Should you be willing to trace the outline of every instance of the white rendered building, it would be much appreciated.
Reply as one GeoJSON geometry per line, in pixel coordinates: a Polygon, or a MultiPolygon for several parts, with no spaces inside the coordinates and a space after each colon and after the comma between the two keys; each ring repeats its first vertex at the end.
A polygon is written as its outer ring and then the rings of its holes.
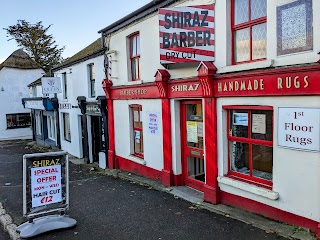
{"type": "Polygon", "coordinates": [[[55,77],[61,77],[62,93],[57,94],[59,105],[60,136],[61,140],[61,149],[62,149],[79,158],[85,158],[90,162],[100,162],[102,167],[106,165],[105,145],[107,133],[103,127],[106,121],[105,116],[105,95],[101,86],[101,81],[104,77],[104,60],[101,39],[97,40],[53,69],[53,73],[55,77]]]}
{"type": "Polygon", "coordinates": [[[109,146],[108,155],[109,167],[121,169],[159,180],[165,185],[186,185],[204,192],[204,200],[215,204],[222,203],[246,209],[288,223],[309,228],[320,236],[319,224],[320,220],[320,139],[320,68],[319,59],[320,41],[319,12],[320,2],[316,0],[279,1],[255,0],[215,0],[161,1],[153,1],[101,30],[107,52],[109,71],[104,87],[108,104],[109,134],[109,146]]]}
{"type": "Polygon", "coordinates": [[[11,54],[4,62],[0,64],[0,140],[19,139],[32,139],[31,121],[30,110],[23,107],[22,102],[22,98],[29,96],[29,90],[28,85],[39,78],[45,73],[41,66],[31,59],[23,50],[19,49],[11,54]]]}

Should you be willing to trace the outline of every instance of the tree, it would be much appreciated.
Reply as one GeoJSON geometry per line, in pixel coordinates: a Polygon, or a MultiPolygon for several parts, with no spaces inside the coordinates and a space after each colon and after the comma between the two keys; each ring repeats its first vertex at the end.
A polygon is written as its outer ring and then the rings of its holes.
{"type": "Polygon", "coordinates": [[[17,24],[4,29],[7,33],[8,41],[13,40],[17,42],[18,46],[22,47],[31,58],[42,66],[45,71],[48,71],[54,66],[61,62],[63,59],[61,55],[65,48],[66,47],[59,48],[56,42],[53,38],[52,34],[47,33],[51,25],[44,27],[41,20],[33,25],[25,20],[18,20],[17,24]]]}

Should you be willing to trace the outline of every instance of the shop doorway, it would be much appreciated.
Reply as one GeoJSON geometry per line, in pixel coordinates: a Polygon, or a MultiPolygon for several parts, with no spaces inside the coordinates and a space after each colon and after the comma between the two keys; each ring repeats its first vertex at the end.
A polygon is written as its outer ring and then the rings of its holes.
{"type": "Polygon", "coordinates": [[[201,191],[203,191],[205,180],[205,169],[204,152],[203,119],[203,114],[202,105],[201,101],[182,101],[181,104],[181,131],[182,161],[182,172],[185,184],[186,185],[201,191]]]}
{"type": "Polygon", "coordinates": [[[91,116],[91,124],[92,142],[92,158],[93,162],[99,162],[99,156],[101,140],[101,136],[100,131],[101,133],[100,127],[101,129],[101,124],[100,117],[98,116],[91,116]]]}

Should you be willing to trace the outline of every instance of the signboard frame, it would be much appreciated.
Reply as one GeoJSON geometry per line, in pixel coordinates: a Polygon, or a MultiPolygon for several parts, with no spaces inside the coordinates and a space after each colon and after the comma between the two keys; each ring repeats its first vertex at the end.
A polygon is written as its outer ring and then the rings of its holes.
{"type": "MultiPolygon", "coordinates": [[[[64,212],[69,209],[69,165],[67,152],[63,151],[57,152],[51,152],[43,153],[27,154],[23,155],[23,216],[29,218],[34,218],[35,216],[53,212],[64,212]],[[57,163],[58,161],[61,168],[61,181],[62,201],[55,203],[48,203],[41,206],[32,207],[32,195],[33,189],[31,188],[31,184],[32,178],[31,171],[37,169],[39,167],[33,167],[32,164],[36,161],[40,161],[38,165],[45,165],[51,163],[57,163]]],[[[49,166],[57,165],[58,164],[53,164],[49,166]]]]}
{"type": "Polygon", "coordinates": [[[160,53],[160,63],[164,65],[168,64],[177,63],[199,62],[204,61],[215,61],[215,9],[213,3],[205,5],[183,6],[164,8],[160,8],[158,13],[159,25],[160,47],[159,45],[160,53]]]}
{"type": "MultiPolygon", "coordinates": [[[[280,111],[285,109],[296,110],[297,114],[302,111],[305,110],[317,110],[318,114],[319,114],[318,119],[318,123],[319,125],[317,131],[318,129],[318,139],[320,139],[320,108],[312,107],[278,107],[278,117],[277,121],[278,125],[277,130],[277,145],[282,148],[295,150],[309,152],[320,152],[320,145],[318,149],[314,149],[299,147],[295,147],[282,144],[282,141],[280,141],[281,136],[280,136],[283,131],[280,131],[280,125],[281,115],[280,111]]],[[[313,122],[317,120],[313,118],[312,120],[313,122]]],[[[294,122],[291,123],[294,124],[294,122]]],[[[316,122],[315,126],[317,124],[316,122]]],[[[318,140],[319,141],[320,143],[320,140],[318,140]]]]}
{"type": "Polygon", "coordinates": [[[43,94],[47,94],[62,93],[61,80],[61,78],[59,77],[42,77],[41,80],[42,92],[43,94]]]}

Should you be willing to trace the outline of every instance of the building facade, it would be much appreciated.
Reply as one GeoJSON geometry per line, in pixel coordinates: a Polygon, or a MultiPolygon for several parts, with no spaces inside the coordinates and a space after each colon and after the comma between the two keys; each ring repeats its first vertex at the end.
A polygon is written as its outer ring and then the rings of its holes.
{"type": "Polygon", "coordinates": [[[61,78],[62,88],[62,93],[57,94],[59,105],[59,112],[61,135],[61,149],[62,149],[79,158],[84,158],[91,162],[95,162],[99,163],[101,167],[105,168],[107,160],[105,152],[108,146],[106,145],[107,133],[106,127],[107,125],[105,95],[98,79],[102,79],[104,75],[104,51],[102,48],[101,39],[98,39],[87,47],[68,59],[58,66],[53,69],[54,76],[61,78]]]}
{"type": "Polygon", "coordinates": [[[58,99],[52,94],[43,94],[41,78],[28,85],[29,89],[29,98],[23,98],[22,101],[23,106],[27,109],[31,109],[31,116],[32,136],[33,140],[39,145],[48,146],[52,148],[60,148],[60,130],[58,112],[58,99]]]}
{"type": "Polygon", "coordinates": [[[19,139],[32,139],[31,121],[30,110],[23,108],[21,103],[22,99],[29,96],[29,91],[28,86],[29,84],[42,76],[44,72],[40,65],[33,61],[23,50],[19,49],[11,54],[4,62],[0,64],[0,140],[19,139]]]}
{"type": "Polygon", "coordinates": [[[204,200],[215,204],[223,203],[246,209],[280,221],[309,228],[319,235],[320,209],[318,203],[320,199],[320,145],[319,141],[320,127],[320,70],[319,57],[320,43],[316,41],[320,36],[320,27],[312,24],[320,21],[320,14],[315,11],[320,5],[318,1],[306,0],[288,1],[244,0],[213,1],[207,0],[169,1],[154,1],[101,30],[109,72],[103,84],[108,106],[109,138],[108,159],[110,168],[118,168],[159,180],[166,186],[186,185],[204,192],[204,200]]]}

